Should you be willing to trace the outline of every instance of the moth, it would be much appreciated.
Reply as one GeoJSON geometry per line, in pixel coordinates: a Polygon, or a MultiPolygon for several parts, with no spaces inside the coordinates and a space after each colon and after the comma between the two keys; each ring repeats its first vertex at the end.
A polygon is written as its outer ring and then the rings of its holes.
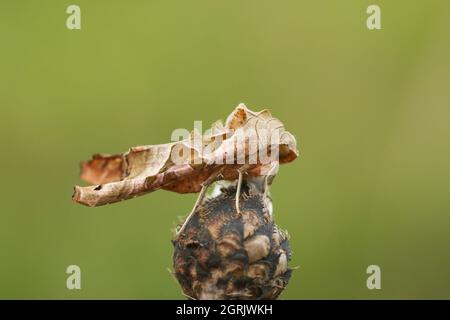
{"type": "Polygon", "coordinates": [[[161,189],[179,193],[200,193],[194,208],[201,202],[209,185],[217,180],[237,181],[236,208],[239,212],[239,194],[242,181],[249,177],[265,176],[267,184],[271,183],[278,170],[279,165],[291,162],[297,158],[299,153],[295,137],[285,129],[281,121],[273,117],[267,109],[257,112],[252,111],[240,103],[228,117],[224,125],[221,121],[216,121],[208,131],[203,134],[194,130],[187,139],[164,144],[132,147],[127,152],[113,155],[95,154],[91,160],[81,163],[81,179],[92,185],[83,187],[75,186],[73,200],[78,203],[92,207],[103,205],[133,198],[161,189]]]}

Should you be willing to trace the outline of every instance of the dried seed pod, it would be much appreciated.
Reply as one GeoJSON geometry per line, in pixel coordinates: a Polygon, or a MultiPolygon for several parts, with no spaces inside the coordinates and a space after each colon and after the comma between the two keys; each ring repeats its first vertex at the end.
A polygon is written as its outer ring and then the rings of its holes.
{"type": "MultiPolygon", "coordinates": [[[[291,256],[286,233],[277,228],[273,220],[271,210],[272,206],[269,198],[264,196],[264,179],[256,178],[243,181],[240,200],[240,213],[236,211],[235,203],[236,185],[220,189],[220,193],[206,200],[198,206],[181,232],[177,234],[173,242],[175,249],[173,257],[174,274],[180,284],[185,295],[193,299],[276,299],[286,286],[291,275],[292,270],[288,268],[287,263],[291,256]]],[[[216,182],[216,188],[221,185],[216,182]]]]}

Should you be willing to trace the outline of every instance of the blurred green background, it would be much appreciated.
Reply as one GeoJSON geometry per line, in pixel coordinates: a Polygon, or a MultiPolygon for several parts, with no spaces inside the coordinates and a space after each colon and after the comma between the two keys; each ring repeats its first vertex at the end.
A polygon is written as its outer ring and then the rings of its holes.
{"type": "Polygon", "coordinates": [[[272,188],[276,222],[289,230],[294,254],[291,266],[298,266],[282,299],[330,298],[450,298],[450,87],[450,3],[444,0],[298,1],[241,0],[61,1],[9,1],[0,3],[0,103],[1,117],[0,298],[99,298],[166,299],[181,298],[180,289],[167,270],[171,265],[171,227],[192,208],[196,196],[162,192],[109,206],[89,208],[71,203],[72,187],[80,182],[78,163],[96,153],[119,153],[133,146],[168,142],[173,128],[193,129],[193,120],[204,120],[204,128],[217,119],[224,119],[238,103],[243,102],[251,109],[269,108],[298,139],[302,157],[282,168],[272,188]],[[70,263],[82,267],[82,290],[67,291],[65,270],[70,263]],[[366,289],[366,267],[374,263],[382,267],[382,290],[366,289]],[[380,4],[383,30],[369,31],[366,27],[367,5],[380,4]],[[66,6],[75,3],[81,7],[82,30],[66,29],[66,6]]]}

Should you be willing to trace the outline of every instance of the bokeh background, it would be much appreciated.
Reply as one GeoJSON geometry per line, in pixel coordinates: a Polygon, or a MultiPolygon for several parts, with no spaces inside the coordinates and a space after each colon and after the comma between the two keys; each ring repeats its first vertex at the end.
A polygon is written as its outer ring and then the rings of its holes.
{"type": "Polygon", "coordinates": [[[189,1],[162,0],[142,1],[71,1],[2,1],[0,5],[0,109],[1,173],[0,196],[0,298],[61,299],[95,298],[154,299],[182,299],[179,287],[166,269],[171,268],[171,228],[191,209],[196,197],[160,191],[138,199],[92,209],[71,202],[72,186],[80,184],[78,163],[96,153],[122,152],[133,146],[168,142],[173,128],[193,128],[193,120],[202,120],[206,126],[216,120],[225,118],[238,103],[244,102],[252,109],[269,108],[298,139],[302,156],[295,162],[282,167],[272,188],[277,224],[289,230],[294,254],[291,266],[299,266],[281,299],[333,298],[344,299],[450,298],[450,58],[450,3],[444,0],[276,1],[265,0],[189,1]],[[366,7],[377,3],[382,9],[382,31],[369,31],[366,27],[366,7]],[[82,269],[82,290],[67,291],[65,268],[74,263],[82,269]],[[66,29],[66,7],[72,3],[81,6],[82,30],[66,29]],[[366,289],[366,268],[373,263],[382,269],[382,290],[366,289]]]}

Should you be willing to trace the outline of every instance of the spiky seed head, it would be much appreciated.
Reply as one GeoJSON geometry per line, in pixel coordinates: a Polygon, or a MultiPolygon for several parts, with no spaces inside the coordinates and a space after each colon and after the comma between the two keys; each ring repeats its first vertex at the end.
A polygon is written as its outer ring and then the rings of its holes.
{"type": "Polygon", "coordinates": [[[240,213],[236,212],[235,204],[236,186],[230,186],[222,189],[220,193],[214,191],[214,196],[208,199],[198,207],[181,233],[177,234],[173,242],[175,250],[173,257],[174,274],[180,284],[185,295],[194,299],[275,299],[285,288],[291,275],[292,270],[288,268],[288,262],[291,257],[287,234],[279,229],[274,222],[272,216],[270,199],[264,199],[260,179],[245,181],[241,191],[240,204],[240,213]]]}

